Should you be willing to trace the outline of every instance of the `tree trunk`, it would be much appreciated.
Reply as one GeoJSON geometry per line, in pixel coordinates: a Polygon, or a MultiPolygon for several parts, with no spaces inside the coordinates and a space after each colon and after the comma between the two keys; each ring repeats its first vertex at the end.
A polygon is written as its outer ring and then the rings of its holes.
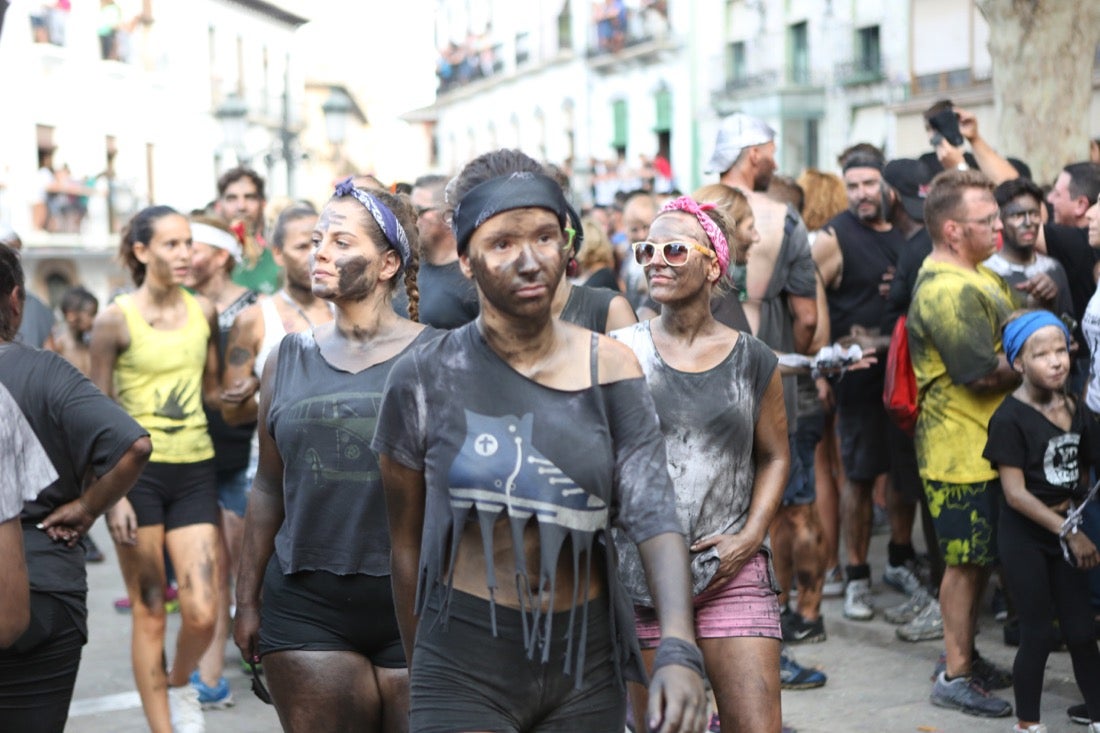
{"type": "Polygon", "coordinates": [[[1096,0],[975,0],[990,28],[989,52],[992,58],[994,103],[998,124],[998,149],[1003,154],[1018,157],[1030,165],[1034,179],[1040,183],[1052,182],[1065,164],[1089,158],[1089,112],[1095,52],[1100,39],[1100,2],[1096,0]]]}

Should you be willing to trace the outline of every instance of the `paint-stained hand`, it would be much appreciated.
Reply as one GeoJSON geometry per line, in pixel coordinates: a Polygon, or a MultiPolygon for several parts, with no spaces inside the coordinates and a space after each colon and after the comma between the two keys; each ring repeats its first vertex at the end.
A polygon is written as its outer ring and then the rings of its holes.
{"type": "Polygon", "coordinates": [[[113,540],[117,545],[132,546],[137,545],[137,522],[136,515],[130,503],[126,498],[121,498],[106,514],[108,529],[113,540]]]}
{"type": "Polygon", "coordinates": [[[654,672],[649,687],[647,718],[647,729],[655,733],[696,733],[706,729],[709,708],[702,678],[696,671],[683,666],[673,664],[660,667],[654,672]]]}
{"type": "Polygon", "coordinates": [[[70,547],[76,546],[82,536],[86,534],[96,519],[96,515],[90,510],[80,497],[57,508],[39,524],[38,528],[44,530],[53,542],[63,542],[70,547]]]}
{"type": "Polygon", "coordinates": [[[694,543],[690,548],[693,553],[716,547],[718,552],[720,563],[718,568],[708,587],[716,587],[728,581],[737,575],[748,560],[760,550],[761,542],[749,537],[743,532],[730,535],[717,535],[694,543]]]}

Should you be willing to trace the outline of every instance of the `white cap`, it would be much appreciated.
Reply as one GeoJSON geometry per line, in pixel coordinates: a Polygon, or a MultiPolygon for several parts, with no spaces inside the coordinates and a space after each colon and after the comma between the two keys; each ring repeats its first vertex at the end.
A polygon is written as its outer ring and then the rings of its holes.
{"type": "Polygon", "coordinates": [[[742,113],[736,113],[725,118],[721,121],[717,136],[714,150],[705,170],[708,173],[724,173],[734,164],[743,149],[771,142],[775,137],[775,131],[762,120],[742,113]]]}
{"type": "Polygon", "coordinates": [[[242,253],[240,244],[234,235],[217,227],[198,222],[190,222],[192,241],[199,242],[227,251],[234,260],[239,261],[242,253]]]}

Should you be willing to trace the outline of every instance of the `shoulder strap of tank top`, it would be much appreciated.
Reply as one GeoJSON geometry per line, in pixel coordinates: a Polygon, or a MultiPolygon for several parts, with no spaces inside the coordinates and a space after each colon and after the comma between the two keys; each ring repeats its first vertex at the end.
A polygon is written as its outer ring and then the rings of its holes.
{"type": "Polygon", "coordinates": [[[599,335],[592,331],[590,345],[590,361],[591,383],[593,387],[599,386],[598,373],[598,347],[599,335]]]}

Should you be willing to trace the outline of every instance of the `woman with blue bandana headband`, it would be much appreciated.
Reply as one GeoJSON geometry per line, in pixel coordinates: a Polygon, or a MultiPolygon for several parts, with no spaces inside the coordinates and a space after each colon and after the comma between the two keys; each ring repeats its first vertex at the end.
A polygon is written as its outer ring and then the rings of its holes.
{"type": "Polygon", "coordinates": [[[1065,389],[1070,363],[1070,333],[1066,326],[1049,311],[1024,311],[1007,320],[1002,334],[1006,358],[1023,377],[1022,384],[1004,400],[990,419],[984,455],[998,471],[1003,491],[997,537],[1004,582],[1016,605],[1020,626],[1020,644],[1012,671],[1018,723],[1014,730],[1036,733],[1047,729],[1038,721],[1045,663],[1054,642],[1055,614],[1073,663],[1074,670],[1095,730],[1100,730],[1100,654],[1095,637],[1084,571],[1100,564],[1097,548],[1083,532],[1067,531],[1066,515],[1085,498],[1089,461],[1083,405],[1065,389]]]}
{"type": "Polygon", "coordinates": [[[369,446],[385,381],[399,357],[438,334],[416,323],[417,230],[412,205],[403,197],[358,188],[349,180],[340,184],[315,224],[310,269],[313,295],[334,305],[335,320],[285,337],[267,359],[260,386],[258,468],[249,501],[236,595],[235,640],[248,663],[262,662],[281,723],[285,731],[383,731],[393,733],[408,731],[408,676],[393,604],[390,575],[390,546],[377,458],[369,446]],[[392,304],[394,290],[403,279],[413,321],[395,314],[392,304]]]}
{"type": "Polygon", "coordinates": [[[464,730],[620,732],[625,724],[625,679],[644,680],[628,596],[618,580],[612,522],[638,545],[658,611],[662,635],[649,688],[648,729],[664,733],[700,731],[706,724],[701,655],[693,637],[686,545],[675,515],[674,498],[654,408],[636,359],[627,347],[552,316],[552,299],[567,266],[578,220],[558,184],[525,154],[505,150],[486,154],[468,164],[447,190],[463,273],[475,280],[480,302],[479,318],[402,359],[392,372],[382,404],[373,447],[379,451],[393,544],[393,578],[397,613],[410,666],[411,728],[425,733],[464,730]]]}

